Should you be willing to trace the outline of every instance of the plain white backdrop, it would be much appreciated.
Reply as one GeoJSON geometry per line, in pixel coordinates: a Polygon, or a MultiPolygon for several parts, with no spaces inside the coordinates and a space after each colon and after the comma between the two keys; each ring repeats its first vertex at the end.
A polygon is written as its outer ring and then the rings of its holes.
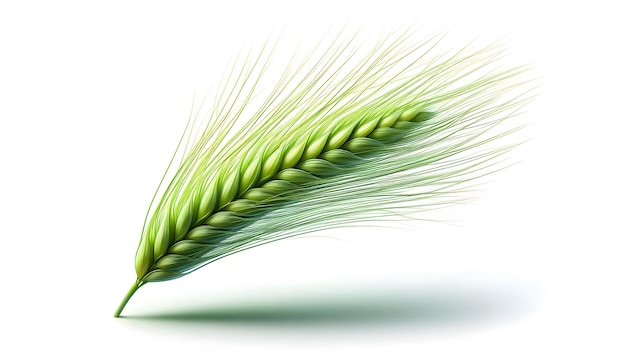
{"type": "Polygon", "coordinates": [[[0,357],[42,356],[263,357],[349,356],[440,357],[625,357],[626,318],[624,193],[624,98],[625,70],[623,11],[608,1],[562,3],[545,1],[389,1],[270,1],[211,4],[207,2],[52,2],[0,2],[0,239],[2,244],[0,298],[0,357]],[[501,39],[510,46],[509,57],[512,64],[530,64],[541,83],[540,95],[522,119],[530,125],[522,135],[532,140],[513,154],[521,163],[495,176],[474,204],[438,212],[441,218],[456,220],[454,225],[418,221],[405,230],[342,229],[312,237],[275,243],[227,258],[179,280],[144,286],[127,306],[127,318],[113,320],[112,313],[134,279],[133,258],[147,205],[183,128],[196,90],[208,90],[242,46],[263,41],[268,35],[285,29],[285,46],[313,39],[348,22],[372,34],[412,25],[425,35],[446,31],[450,44],[501,39]]]}

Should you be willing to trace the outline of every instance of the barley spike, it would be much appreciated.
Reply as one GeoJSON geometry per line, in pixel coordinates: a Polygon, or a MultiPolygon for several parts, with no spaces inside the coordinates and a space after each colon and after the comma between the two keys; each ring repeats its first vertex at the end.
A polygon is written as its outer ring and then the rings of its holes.
{"type": "Polygon", "coordinates": [[[337,37],[324,51],[315,51],[300,61],[292,60],[271,90],[260,90],[274,49],[265,47],[255,56],[248,56],[233,65],[230,76],[220,88],[206,123],[194,116],[190,121],[174,157],[181,160],[179,167],[168,169],[169,185],[158,189],[160,200],[149,209],[150,220],[146,221],[135,260],[136,280],[115,313],[118,317],[133,294],[144,284],[175,279],[228,255],[270,242],[315,231],[373,219],[412,217],[416,212],[460,201],[459,196],[483,176],[499,169],[500,158],[516,145],[500,141],[519,128],[504,126],[530,99],[527,82],[518,79],[527,69],[520,67],[501,69],[502,48],[496,44],[475,50],[435,53],[441,38],[436,36],[413,44],[411,31],[388,37],[362,54],[352,38],[337,37]],[[253,101],[259,91],[264,94],[265,101],[253,101]]]}

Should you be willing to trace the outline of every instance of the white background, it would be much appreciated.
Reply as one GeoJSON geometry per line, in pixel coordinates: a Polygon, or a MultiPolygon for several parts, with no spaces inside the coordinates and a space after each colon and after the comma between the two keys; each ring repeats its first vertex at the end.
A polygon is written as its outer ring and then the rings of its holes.
{"type": "Polygon", "coordinates": [[[625,357],[626,317],[624,202],[624,98],[625,70],[623,11],[611,2],[487,1],[382,1],[235,2],[231,5],[190,2],[25,2],[0,3],[0,199],[1,281],[0,356],[136,356],[165,357],[210,356],[299,357],[303,356],[544,357],[625,357]],[[185,122],[195,90],[206,90],[244,43],[257,43],[287,25],[287,39],[314,38],[345,23],[362,24],[367,32],[414,25],[424,35],[448,30],[451,43],[505,38],[511,64],[530,63],[541,82],[540,95],[523,118],[530,125],[523,135],[534,139],[514,153],[520,164],[494,177],[476,203],[438,213],[442,219],[455,218],[455,224],[417,222],[408,230],[336,230],[317,237],[280,242],[230,257],[179,280],[144,286],[127,306],[127,318],[115,319],[111,315],[134,278],[133,259],[145,210],[185,122]]]}

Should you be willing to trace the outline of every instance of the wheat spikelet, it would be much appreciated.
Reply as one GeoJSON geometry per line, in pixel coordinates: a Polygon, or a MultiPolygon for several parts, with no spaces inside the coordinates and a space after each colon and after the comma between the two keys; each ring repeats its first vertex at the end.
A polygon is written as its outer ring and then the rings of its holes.
{"type": "Polygon", "coordinates": [[[128,300],[139,287],[146,283],[175,279],[218,259],[242,250],[301,233],[387,215],[403,215],[452,201],[467,183],[486,174],[511,145],[480,148],[512,131],[497,129],[527,101],[527,95],[505,95],[523,84],[514,78],[525,71],[520,68],[494,70],[502,51],[495,45],[476,51],[463,50],[455,53],[435,55],[428,59],[438,41],[435,37],[414,45],[409,45],[410,33],[405,33],[380,42],[351,67],[351,59],[356,56],[352,38],[342,41],[338,39],[316,61],[310,56],[300,63],[292,62],[262,104],[247,117],[243,115],[272,56],[251,57],[237,66],[216,99],[211,117],[205,127],[191,123],[184,137],[190,146],[182,155],[183,159],[144,228],[135,261],[137,279],[114,315],[118,317],[128,300]],[[242,122],[237,131],[233,125],[242,122]]]}

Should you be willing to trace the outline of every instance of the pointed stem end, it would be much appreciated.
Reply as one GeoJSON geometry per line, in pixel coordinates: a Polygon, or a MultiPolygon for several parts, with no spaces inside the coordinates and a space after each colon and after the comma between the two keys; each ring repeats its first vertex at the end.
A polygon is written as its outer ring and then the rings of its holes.
{"type": "Polygon", "coordinates": [[[114,317],[120,317],[120,315],[126,305],[130,299],[140,286],[136,283],[133,283],[129,290],[117,309],[114,315],[114,317]]]}

